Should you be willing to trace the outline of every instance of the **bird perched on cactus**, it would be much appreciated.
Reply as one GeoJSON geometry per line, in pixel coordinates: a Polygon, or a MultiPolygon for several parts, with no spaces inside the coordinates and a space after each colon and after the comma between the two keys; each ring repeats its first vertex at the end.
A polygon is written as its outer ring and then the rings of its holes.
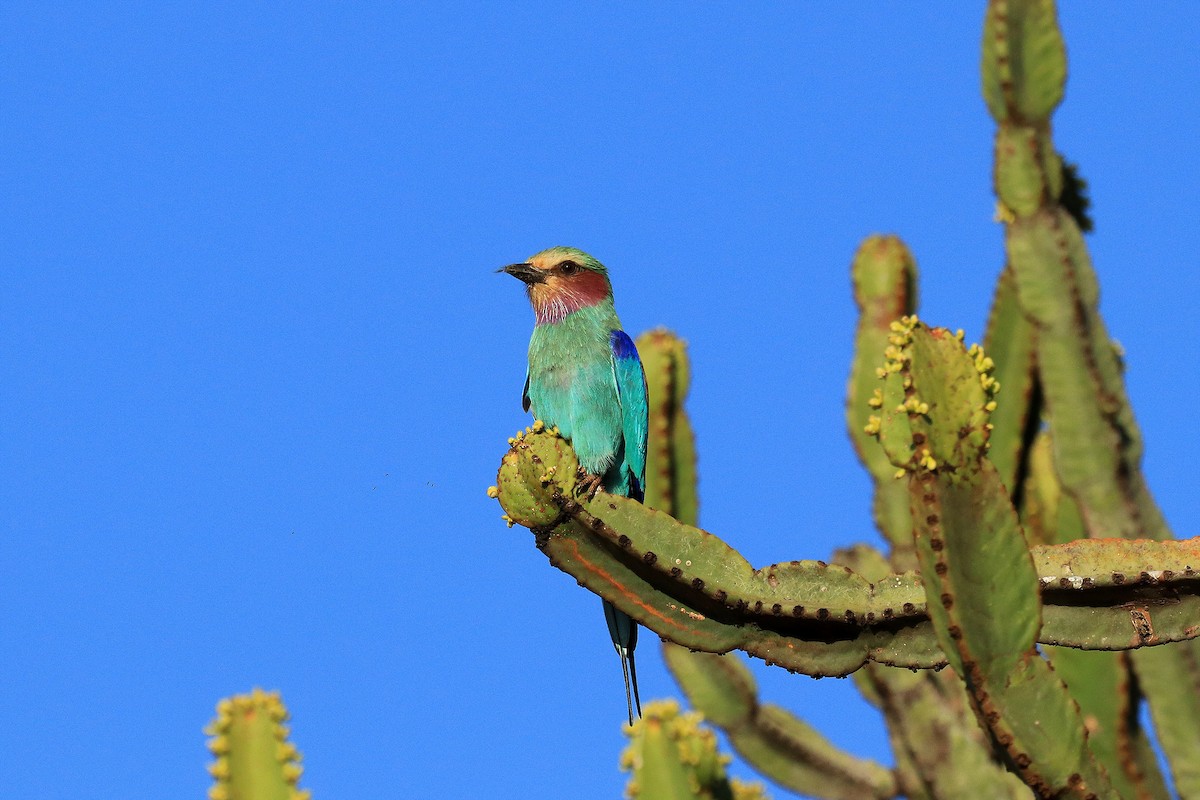
{"type": "MultiPolygon", "coordinates": [[[[622,329],[614,307],[611,284],[605,267],[593,257],[575,248],[553,247],[501,270],[525,282],[536,321],[528,352],[529,365],[522,399],[524,408],[570,441],[580,464],[579,492],[593,496],[598,489],[642,501],[646,459],[648,412],[645,375],[634,343],[622,329]]],[[[621,659],[630,724],[640,707],[634,661],[638,625],[629,617],[605,600],[604,609],[612,641],[621,659]]]]}

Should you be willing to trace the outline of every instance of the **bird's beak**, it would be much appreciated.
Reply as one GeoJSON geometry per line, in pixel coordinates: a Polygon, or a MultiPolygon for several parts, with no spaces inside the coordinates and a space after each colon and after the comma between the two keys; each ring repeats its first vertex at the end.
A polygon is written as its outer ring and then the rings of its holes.
{"type": "Polygon", "coordinates": [[[503,272],[517,278],[530,286],[545,282],[545,273],[529,263],[519,263],[506,266],[496,271],[503,272]]]}

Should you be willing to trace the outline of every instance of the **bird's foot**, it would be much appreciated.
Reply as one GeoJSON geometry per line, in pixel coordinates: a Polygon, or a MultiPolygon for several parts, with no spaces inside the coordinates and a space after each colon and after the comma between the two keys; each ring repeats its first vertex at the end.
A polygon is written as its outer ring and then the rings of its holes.
{"type": "Polygon", "coordinates": [[[602,476],[591,474],[581,467],[578,469],[578,478],[576,486],[576,494],[589,500],[593,499],[602,486],[602,476]]]}

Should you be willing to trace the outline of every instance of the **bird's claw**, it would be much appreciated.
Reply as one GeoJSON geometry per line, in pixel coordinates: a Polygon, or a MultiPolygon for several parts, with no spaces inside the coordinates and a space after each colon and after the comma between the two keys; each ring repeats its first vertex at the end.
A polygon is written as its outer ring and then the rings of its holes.
{"type": "Polygon", "coordinates": [[[600,489],[602,484],[602,477],[588,472],[581,467],[578,471],[578,478],[576,486],[576,494],[589,500],[592,500],[600,489]]]}

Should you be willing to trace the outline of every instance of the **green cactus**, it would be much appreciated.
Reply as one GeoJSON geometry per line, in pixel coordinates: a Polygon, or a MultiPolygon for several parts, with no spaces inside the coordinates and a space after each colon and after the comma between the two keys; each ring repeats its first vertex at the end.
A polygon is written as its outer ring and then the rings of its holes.
{"type": "Polygon", "coordinates": [[[893,547],[892,563],[899,569],[913,569],[916,565],[912,541],[912,525],[906,489],[893,480],[895,468],[873,439],[873,425],[869,425],[875,391],[878,386],[879,355],[888,345],[891,323],[916,311],[916,265],[911,253],[899,238],[892,236],[870,236],[860,247],[854,258],[851,270],[855,301],[860,313],[855,345],[855,355],[848,386],[846,415],[848,427],[858,455],[875,482],[874,513],[876,524],[893,547]]]}
{"type": "Polygon", "coordinates": [[[944,330],[926,328],[910,317],[897,333],[885,383],[885,414],[880,439],[906,474],[927,603],[939,643],[957,673],[963,677],[979,721],[1003,750],[1024,781],[1040,795],[1116,797],[1106,771],[1091,753],[1078,708],[1035,646],[1041,615],[1034,562],[1006,490],[994,466],[985,457],[996,381],[990,375],[994,363],[979,348],[965,349],[959,338],[944,330]]]}
{"type": "Polygon", "coordinates": [[[680,647],[667,647],[664,652],[669,667],[692,704],[725,733],[731,744],[748,762],[779,785],[807,795],[834,800],[864,800],[895,797],[897,790],[895,778],[890,770],[874,762],[849,755],[837,749],[812,727],[780,707],[759,702],[754,681],[749,671],[736,657],[689,652],[680,647]]]}
{"type": "Polygon", "coordinates": [[[698,515],[698,496],[696,486],[696,453],[693,434],[687,415],[681,412],[690,387],[690,370],[684,341],[665,329],[659,329],[642,334],[635,342],[646,373],[649,407],[649,436],[646,472],[645,502],[649,507],[658,509],[681,521],[694,525],[698,515]]]}
{"type": "Polygon", "coordinates": [[[217,705],[217,716],[205,732],[212,737],[207,745],[217,760],[208,768],[215,782],[209,791],[209,800],[308,800],[310,792],[296,788],[302,772],[299,751],[288,741],[287,712],[277,692],[266,692],[257,688],[250,693],[221,700],[217,705]]]}
{"type": "MultiPolygon", "coordinates": [[[[600,493],[591,499],[574,496],[574,472],[546,474],[547,455],[569,452],[569,446],[551,431],[523,434],[505,457],[497,496],[508,517],[519,520],[533,508],[539,510],[536,543],[553,564],[666,638],[689,648],[718,653],[741,649],[792,670],[812,675],[848,675],[869,660],[903,667],[939,667],[946,662],[931,629],[918,573],[891,574],[872,583],[848,568],[819,561],[794,561],[755,569],[716,535],[684,524],[632,500],[600,493]],[[531,476],[510,495],[511,475],[531,476]]],[[[1088,541],[1036,547],[1032,555],[1041,568],[1034,583],[1046,588],[1046,611],[1037,641],[1090,649],[1113,650],[1198,637],[1200,632],[1190,621],[1200,610],[1200,599],[1189,590],[1195,578],[1196,542],[1116,543],[1088,541]],[[1153,630],[1148,632],[1130,620],[1130,603],[1155,603],[1161,607],[1153,609],[1153,630]],[[1159,559],[1147,572],[1146,555],[1159,559]]],[[[904,448],[889,429],[885,437],[892,448],[904,448]]]]}
{"type": "MultiPolygon", "coordinates": [[[[732,546],[696,526],[695,447],[683,405],[690,371],[681,341],[660,330],[640,338],[652,409],[647,505],[607,495],[576,497],[571,449],[552,432],[533,427],[510,442],[494,494],[509,520],[529,527],[549,561],[665,639],[665,658],[690,701],[722,729],[745,759],[782,785],[818,797],[1167,797],[1167,792],[1139,713],[1147,702],[1177,792],[1186,799],[1200,796],[1200,540],[1175,541],[1141,473],[1142,440],[1125,391],[1121,358],[1100,317],[1098,285],[1082,235],[1091,227],[1082,177],[1055,149],[1050,118],[1065,93],[1066,51],[1051,0],[990,0],[984,23],[981,82],[987,106],[996,122],[994,182],[1006,242],[984,347],[965,347],[961,335],[916,320],[916,260],[896,236],[869,236],[854,257],[851,276],[860,313],[846,415],[854,445],[874,481],[874,518],[890,552],[857,546],[825,560],[787,561],[755,570],[732,546]],[[849,676],[884,715],[896,759],[892,770],[841,752],[798,718],[762,701],[734,649],[808,676],[849,676]]],[[[670,755],[642,749],[642,765],[670,755]]]]}
{"type": "Polygon", "coordinates": [[[636,800],[768,800],[760,784],[749,784],[727,778],[724,767],[729,759],[718,754],[714,733],[702,725],[703,716],[695,712],[681,713],[675,701],[653,701],[644,707],[642,717],[625,731],[632,741],[622,756],[621,767],[633,774],[626,788],[626,797],[636,800]]]}

